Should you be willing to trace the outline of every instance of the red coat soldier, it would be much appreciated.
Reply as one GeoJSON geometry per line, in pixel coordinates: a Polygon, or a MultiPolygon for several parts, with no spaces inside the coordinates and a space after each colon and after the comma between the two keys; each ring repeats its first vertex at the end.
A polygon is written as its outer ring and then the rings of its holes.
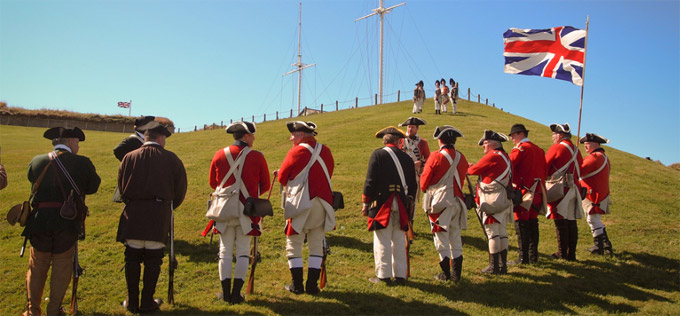
{"type": "Polygon", "coordinates": [[[550,124],[553,143],[546,154],[546,184],[548,208],[547,218],[555,220],[558,245],[558,252],[554,253],[552,257],[566,259],[572,261],[576,260],[575,254],[578,237],[578,231],[576,219],[582,218],[582,211],[580,189],[578,181],[580,166],[583,161],[578,147],[571,142],[571,132],[569,124],[550,124]]]}
{"type": "Polygon", "coordinates": [[[440,280],[452,280],[457,283],[460,279],[463,259],[462,248],[461,229],[467,229],[467,217],[462,188],[466,178],[468,163],[464,155],[454,148],[457,137],[463,137],[463,133],[451,125],[436,127],[433,137],[439,141],[440,150],[432,152],[425,165],[423,173],[420,178],[420,189],[427,194],[423,204],[432,228],[435,246],[439,254],[442,273],[434,277],[440,280]],[[440,200],[445,203],[433,203],[440,200]],[[449,269],[452,263],[452,272],[449,269]]]}
{"type": "Polygon", "coordinates": [[[604,143],[609,143],[608,139],[593,133],[587,133],[580,140],[588,154],[583,160],[581,167],[581,174],[580,183],[586,190],[586,195],[582,203],[583,208],[594,239],[594,246],[589,249],[590,252],[596,254],[602,254],[606,251],[610,256],[613,252],[612,245],[609,239],[604,225],[601,220],[601,214],[610,214],[610,194],[609,185],[610,163],[604,149],[600,145],[604,143]]]}
{"type": "Polygon", "coordinates": [[[545,214],[546,206],[544,197],[545,167],[545,151],[530,141],[528,137],[529,132],[523,124],[513,124],[509,135],[515,145],[509,156],[512,164],[512,183],[514,188],[521,190],[523,201],[520,205],[516,205],[513,210],[515,230],[518,238],[519,260],[508,263],[512,265],[519,263],[524,264],[538,261],[538,246],[539,238],[538,213],[545,214]]]}

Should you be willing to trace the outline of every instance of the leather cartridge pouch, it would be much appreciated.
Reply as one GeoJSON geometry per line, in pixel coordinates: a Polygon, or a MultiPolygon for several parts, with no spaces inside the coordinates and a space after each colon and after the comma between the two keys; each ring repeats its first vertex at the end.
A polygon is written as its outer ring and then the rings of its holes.
{"type": "Polygon", "coordinates": [[[333,199],[333,206],[332,206],[334,210],[343,209],[344,209],[344,198],[342,193],[337,191],[333,191],[332,193],[333,199]]]}
{"type": "Polygon", "coordinates": [[[263,217],[268,215],[273,217],[273,211],[271,202],[267,199],[263,199],[252,197],[247,197],[244,207],[244,215],[249,216],[256,216],[263,217]]]}
{"type": "Polygon", "coordinates": [[[60,210],[60,216],[64,219],[69,220],[73,220],[77,218],[78,213],[77,206],[74,200],[74,193],[72,190],[69,195],[65,201],[64,202],[60,210]]]}

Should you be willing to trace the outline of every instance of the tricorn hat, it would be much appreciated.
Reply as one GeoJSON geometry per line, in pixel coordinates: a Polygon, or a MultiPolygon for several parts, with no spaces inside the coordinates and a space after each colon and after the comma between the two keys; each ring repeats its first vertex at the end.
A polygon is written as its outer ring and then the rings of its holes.
{"type": "Polygon", "coordinates": [[[509,134],[507,135],[511,135],[518,132],[524,132],[525,134],[529,132],[525,127],[523,124],[514,124],[511,128],[511,130],[509,134]]]}
{"type": "Polygon", "coordinates": [[[433,136],[434,139],[438,139],[443,136],[447,136],[458,137],[464,137],[461,131],[460,131],[454,127],[449,125],[445,125],[441,126],[437,126],[435,129],[433,136]]]}
{"type": "Polygon", "coordinates": [[[589,142],[593,142],[602,144],[605,143],[609,143],[609,140],[601,136],[594,133],[586,133],[584,137],[583,137],[578,141],[581,143],[589,142]]]}
{"type": "Polygon", "coordinates": [[[143,125],[155,119],[155,116],[142,116],[136,119],[135,120],[134,125],[138,127],[143,125]]]}
{"type": "Polygon", "coordinates": [[[554,123],[550,125],[550,127],[551,131],[555,133],[571,133],[570,125],[568,123],[562,124],[554,123]]]}
{"type": "Polygon", "coordinates": [[[78,138],[80,142],[85,140],[85,135],[81,129],[77,127],[72,128],[74,129],[69,129],[62,127],[54,127],[49,129],[44,132],[43,137],[51,140],[59,138],[78,138]]]}
{"type": "Polygon", "coordinates": [[[396,127],[392,126],[391,126],[384,128],[375,134],[376,138],[383,138],[386,134],[390,134],[400,137],[398,138],[402,138],[406,137],[405,133],[401,130],[396,127]]]}
{"type": "Polygon", "coordinates": [[[137,128],[136,130],[143,133],[147,131],[151,131],[159,133],[167,137],[170,137],[172,133],[170,129],[174,129],[174,127],[171,127],[165,124],[163,124],[155,120],[147,123],[142,126],[137,128]]]}
{"type": "Polygon", "coordinates": [[[402,123],[398,125],[400,126],[404,126],[413,125],[419,126],[420,125],[425,125],[426,123],[426,121],[420,118],[414,117],[413,116],[406,119],[407,120],[402,123]]]}
{"type": "Polygon", "coordinates": [[[485,129],[484,134],[477,144],[480,146],[482,146],[485,140],[492,140],[500,142],[504,142],[509,140],[508,136],[505,135],[501,133],[493,131],[494,130],[486,130],[485,129]]]}
{"type": "Polygon", "coordinates": [[[291,133],[296,131],[300,131],[309,133],[313,133],[315,136],[318,133],[314,130],[317,128],[316,124],[310,121],[306,122],[302,121],[292,121],[286,123],[288,129],[291,133]]]}
{"type": "Polygon", "coordinates": [[[233,134],[237,132],[242,132],[246,133],[253,134],[256,132],[256,126],[254,122],[247,122],[237,121],[229,125],[226,129],[226,133],[233,134]]]}

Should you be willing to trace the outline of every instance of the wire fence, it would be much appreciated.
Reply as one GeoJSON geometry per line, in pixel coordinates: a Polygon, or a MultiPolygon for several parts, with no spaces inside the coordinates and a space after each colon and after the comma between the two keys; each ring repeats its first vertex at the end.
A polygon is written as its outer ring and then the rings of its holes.
{"type": "MultiPolygon", "coordinates": [[[[228,121],[213,122],[209,124],[205,124],[201,127],[197,125],[193,127],[193,131],[221,128],[236,121],[248,121],[258,123],[269,121],[310,115],[362,107],[378,105],[378,94],[373,94],[375,96],[362,98],[356,97],[353,99],[342,101],[337,100],[326,103],[320,103],[318,106],[301,108],[299,113],[293,109],[286,111],[278,111],[271,113],[264,113],[259,115],[243,116],[239,118],[233,118],[228,121]]],[[[488,105],[495,107],[495,103],[489,104],[489,98],[482,98],[480,93],[474,94],[470,87],[465,90],[460,89],[458,95],[458,99],[465,99],[468,101],[488,105]]],[[[407,93],[402,93],[402,89],[395,92],[383,95],[383,103],[390,103],[399,102],[412,99],[412,90],[406,89],[407,93]]],[[[434,94],[435,89],[426,91],[426,97],[431,98],[434,94]]]]}

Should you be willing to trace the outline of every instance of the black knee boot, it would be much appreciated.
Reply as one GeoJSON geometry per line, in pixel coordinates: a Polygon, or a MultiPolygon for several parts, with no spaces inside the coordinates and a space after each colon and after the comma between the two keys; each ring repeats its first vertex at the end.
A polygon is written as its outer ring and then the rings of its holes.
{"type": "Polygon", "coordinates": [[[456,283],[461,280],[462,267],[463,257],[462,255],[458,257],[453,259],[452,271],[452,275],[451,277],[455,284],[456,283]]]}
{"type": "Polygon", "coordinates": [[[539,234],[539,230],[538,219],[534,218],[529,220],[528,230],[529,240],[529,259],[531,263],[538,263],[538,252],[539,234]]]}
{"type": "Polygon", "coordinates": [[[295,294],[300,294],[304,293],[303,278],[303,269],[304,268],[301,267],[297,268],[290,268],[291,273],[292,277],[292,284],[286,285],[283,287],[287,290],[294,293],[295,294]]]}
{"type": "Polygon", "coordinates": [[[603,235],[603,241],[604,251],[609,255],[613,255],[613,248],[612,244],[609,239],[606,230],[606,228],[603,228],[603,232],[602,237],[603,235]]]}
{"type": "Polygon", "coordinates": [[[139,310],[139,284],[141,273],[141,267],[140,265],[144,257],[144,249],[137,249],[126,246],[125,253],[125,274],[128,296],[123,305],[127,310],[133,313],[137,313],[139,310]]]}
{"type": "Polygon", "coordinates": [[[230,303],[233,304],[238,304],[244,301],[244,298],[240,293],[245,280],[241,279],[234,278],[233,287],[232,292],[231,290],[230,303]]]}
{"type": "Polygon", "coordinates": [[[518,241],[518,259],[507,263],[510,265],[521,264],[525,264],[529,263],[529,231],[529,221],[521,221],[519,220],[514,222],[514,224],[518,241]]]}
{"type": "Polygon", "coordinates": [[[501,274],[507,274],[507,249],[505,249],[500,252],[499,272],[501,274]]]}
{"type": "Polygon", "coordinates": [[[164,254],[164,249],[145,249],[144,262],[143,288],[141,293],[140,310],[141,313],[149,313],[158,310],[163,301],[159,299],[154,299],[155,290],[160,273],[162,261],[164,254]]]}
{"type": "Polygon", "coordinates": [[[568,220],[568,237],[569,235],[568,244],[567,259],[570,261],[576,261],[576,249],[578,237],[578,229],[576,220],[568,220]]]}
{"type": "Polygon", "coordinates": [[[558,252],[554,253],[552,256],[556,258],[563,259],[568,259],[567,253],[569,242],[569,237],[568,220],[564,219],[554,219],[556,230],[556,234],[558,246],[558,252]]]}
{"type": "Polygon", "coordinates": [[[226,302],[230,302],[231,294],[231,278],[227,278],[221,281],[222,293],[222,300],[226,302]]]}
{"type": "Polygon", "coordinates": [[[439,264],[442,271],[442,273],[436,275],[433,277],[437,280],[446,281],[451,279],[450,263],[451,261],[449,257],[444,257],[442,261],[439,264]]]}
{"type": "Polygon", "coordinates": [[[306,282],[305,289],[306,287],[306,293],[309,294],[313,295],[317,294],[321,291],[320,290],[318,286],[318,278],[319,280],[321,270],[319,269],[309,268],[308,271],[308,278],[306,282]]]}
{"type": "Polygon", "coordinates": [[[501,273],[500,272],[500,265],[499,267],[500,261],[500,253],[496,253],[492,254],[489,254],[489,265],[485,269],[481,270],[482,273],[497,274],[501,273]]]}

